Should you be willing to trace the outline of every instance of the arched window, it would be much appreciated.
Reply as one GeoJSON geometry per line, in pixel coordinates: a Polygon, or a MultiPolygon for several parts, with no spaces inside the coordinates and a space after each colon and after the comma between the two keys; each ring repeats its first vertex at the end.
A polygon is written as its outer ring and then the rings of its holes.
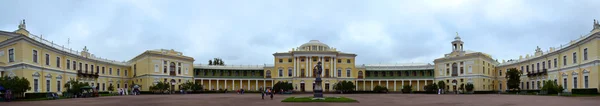
{"type": "Polygon", "coordinates": [[[342,73],[341,69],[338,69],[337,72],[337,77],[341,77],[342,73]]]}
{"type": "Polygon", "coordinates": [[[458,74],[458,67],[456,63],[453,63],[452,66],[452,76],[457,76],[458,74]]]}
{"type": "Polygon", "coordinates": [[[283,76],[283,71],[284,70],[280,69],[278,71],[278,76],[281,77],[283,76]]]}
{"type": "Polygon", "coordinates": [[[417,76],[417,75],[416,71],[411,72],[413,73],[413,76],[417,76]]]}
{"type": "Polygon", "coordinates": [[[271,71],[269,70],[266,71],[266,76],[267,78],[271,78],[271,71]]]}
{"type": "Polygon", "coordinates": [[[364,72],[360,71],[358,73],[358,78],[363,78],[363,73],[364,72]]]}
{"type": "Polygon", "coordinates": [[[173,62],[171,62],[170,65],[170,71],[173,72],[175,71],[176,64],[173,62]]]}

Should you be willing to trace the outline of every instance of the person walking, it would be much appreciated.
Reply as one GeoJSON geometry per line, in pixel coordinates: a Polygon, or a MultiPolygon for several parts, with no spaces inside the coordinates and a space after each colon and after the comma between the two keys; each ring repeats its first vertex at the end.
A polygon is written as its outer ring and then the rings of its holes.
{"type": "Polygon", "coordinates": [[[273,97],[274,93],[272,89],[271,88],[271,92],[270,95],[272,101],[273,99],[273,97]]]}
{"type": "Polygon", "coordinates": [[[265,90],[261,90],[261,94],[262,100],[264,100],[265,92],[265,90]]]}

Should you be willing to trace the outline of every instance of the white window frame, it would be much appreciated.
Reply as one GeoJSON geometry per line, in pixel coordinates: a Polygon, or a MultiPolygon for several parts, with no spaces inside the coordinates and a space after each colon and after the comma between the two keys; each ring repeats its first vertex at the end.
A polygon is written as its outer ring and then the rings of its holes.
{"type": "Polygon", "coordinates": [[[39,57],[38,59],[39,55],[39,52],[35,49],[32,50],[32,55],[35,53],[35,56],[32,56],[32,61],[35,63],[38,63],[39,61],[39,57]]]}
{"type": "Polygon", "coordinates": [[[351,77],[351,69],[347,69],[346,72],[346,77],[351,77]]]}
{"type": "Polygon", "coordinates": [[[62,57],[58,56],[55,58],[57,59],[57,63],[56,63],[58,68],[61,68],[61,64],[60,63],[61,58],[62,57]]]}
{"type": "Polygon", "coordinates": [[[283,69],[281,68],[279,69],[278,70],[278,75],[279,77],[283,77],[283,69]]]}
{"type": "Polygon", "coordinates": [[[589,71],[585,70],[583,72],[583,80],[582,78],[584,86],[583,88],[589,88],[589,71]],[[586,81],[586,76],[587,78],[588,81],[586,81]]]}
{"type": "Polygon", "coordinates": [[[45,63],[44,64],[48,66],[52,65],[50,64],[51,60],[50,62],[51,58],[50,59],[51,55],[47,53],[43,56],[45,56],[45,63]]]}

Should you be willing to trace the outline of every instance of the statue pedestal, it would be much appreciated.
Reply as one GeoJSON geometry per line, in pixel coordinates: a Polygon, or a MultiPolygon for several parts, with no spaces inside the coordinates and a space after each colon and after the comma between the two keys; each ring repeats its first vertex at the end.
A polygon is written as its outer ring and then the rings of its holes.
{"type": "Polygon", "coordinates": [[[322,82],[321,78],[316,78],[315,83],[315,87],[313,88],[316,88],[312,91],[314,91],[314,97],[312,98],[317,99],[322,99],[323,97],[323,90],[321,84],[322,86],[322,82]]]}

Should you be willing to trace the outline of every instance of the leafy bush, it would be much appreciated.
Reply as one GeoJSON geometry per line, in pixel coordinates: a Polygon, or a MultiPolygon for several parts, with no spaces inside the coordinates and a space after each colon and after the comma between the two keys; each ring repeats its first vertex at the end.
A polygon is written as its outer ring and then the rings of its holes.
{"type": "Polygon", "coordinates": [[[193,91],[191,92],[199,91],[203,89],[202,85],[197,83],[191,82],[186,82],[182,84],[181,83],[181,88],[179,89],[186,91],[193,91]]]}
{"type": "Polygon", "coordinates": [[[439,81],[438,84],[437,84],[439,89],[447,89],[445,88],[446,86],[446,85],[444,81],[439,81]]]}
{"type": "MultiPolygon", "coordinates": [[[[18,78],[20,77],[4,77],[0,76],[0,86],[2,86],[9,91],[10,89],[15,97],[20,97],[22,96],[24,92],[31,89],[29,81],[25,78],[24,77],[18,78]]],[[[0,91],[0,92],[4,92],[5,91],[0,91]]]]}
{"type": "Polygon", "coordinates": [[[164,92],[169,90],[170,86],[171,85],[167,82],[157,82],[157,83],[149,87],[150,90],[155,93],[164,93],[164,92]]]}
{"type": "Polygon", "coordinates": [[[280,82],[278,82],[273,85],[273,89],[275,92],[276,93],[280,92],[282,91],[279,91],[283,89],[284,91],[293,90],[293,86],[292,83],[284,82],[278,81],[280,82]]]}
{"type": "Polygon", "coordinates": [[[377,85],[377,86],[374,87],[373,91],[377,93],[387,93],[388,91],[388,89],[386,87],[377,85]]]}
{"type": "Polygon", "coordinates": [[[598,92],[597,88],[583,88],[579,89],[572,89],[572,94],[598,94],[598,92]]]}
{"type": "Polygon", "coordinates": [[[475,86],[471,83],[467,83],[465,87],[465,89],[469,92],[473,91],[474,87],[475,86]]]}
{"type": "Polygon", "coordinates": [[[426,93],[430,93],[434,94],[437,93],[438,89],[438,86],[434,83],[432,84],[426,85],[425,88],[426,93]]]}
{"type": "Polygon", "coordinates": [[[556,82],[551,80],[547,81],[544,81],[544,84],[541,90],[542,91],[546,91],[548,95],[549,94],[554,94],[561,93],[563,90],[561,86],[560,85],[556,85],[556,82]]]}
{"type": "Polygon", "coordinates": [[[78,94],[84,91],[81,90],[82,87],[89,86],[89,84],[87,83],[81,82],[76,79],[71,79],[71,80],[67,82],[64,84],[64,88],[67,88],[66,92],[69,93],[74,94],[78,94]]]}
{"type": "Polygon", "coordinates": [[[44,93],[25,93],[25,98],[28,99],[43,98],[47,98],[45,97],[49,94],[46,92],[42,92],[44,93]]]}
{"type": "Polygon", "coordinates": [[[350,92],[354,91],[355,86],[353,82],[349,81],[341,81],[337,83],[333,86],[333,90],[334,89],[341,92],[341,93],[350,92]]]}
{"type": "Polygon", "coordinates": [[[402,91],[404,93],[411,93],[412,91],[412,86],[410,85],[404,85],[402,91]]]}

